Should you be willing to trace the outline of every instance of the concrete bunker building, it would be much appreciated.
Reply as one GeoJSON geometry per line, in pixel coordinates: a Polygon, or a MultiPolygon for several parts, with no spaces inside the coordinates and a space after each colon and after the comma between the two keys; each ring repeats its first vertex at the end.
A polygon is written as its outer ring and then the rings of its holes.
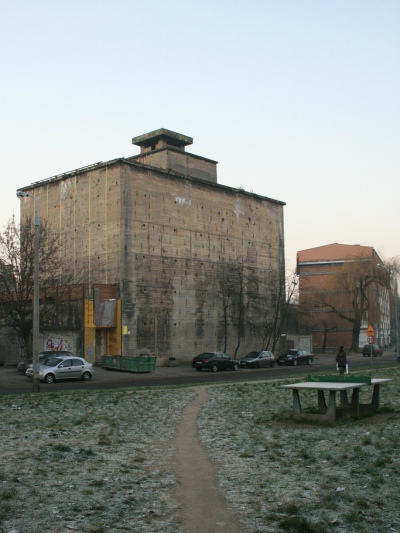
{"type": "MultiPolygon", "coordinates": [[[[228,317],[223,309],[222,289],[227,269],[241,263],[250,272],[260,294],[278,279],[283,292],[285,275],[283,202],[217,183],[217,162],[185,151],[193,142],[192,138],[163,128],[131,139],[133,144],[140,147],[139,155],[99,163],[49,178],[21,188],[39,200],[39,214],[59,237],[59,260],[71,284],[82,283],[86,288],[83,331],[69,332],[74,340],[71,348],[90,360],[100,362],[102,354],[136,356],[145,347],[157,356],[161,364],[173,356],[179,360],[189,360],[200,351],[223,350],[227,341],[226,351],[232,355],[237,343],[232,311],[228,317]]],[[[243,327],[239,354],[262,347],[262,340],[251,328],[243,327]]],[[[21,217],[33,215],[34,203],[28,198],[21,198],[21,217]]],[[[50,333],[41,331],[43,343],[50,333]]]]}

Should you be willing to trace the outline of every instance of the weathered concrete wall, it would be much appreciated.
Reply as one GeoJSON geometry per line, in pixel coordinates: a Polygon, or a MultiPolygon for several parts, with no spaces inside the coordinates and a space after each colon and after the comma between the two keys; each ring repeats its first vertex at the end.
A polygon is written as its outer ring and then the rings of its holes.
{"type": "MultiPolygon", "coordinates": [[[[40,201],[40,216],[46,218],[60,236],[59,258],[73,283],[115,283],[121,287],[122,323],[129,333],[123,336],[122,349],[123,355],[136,355],[140,347],[147,346],[163,361],[172,356],[189,361],[199,351],[223,349],[224,335],[220,282],[224,265],[243,259],[256,274],[261,292],[265,290],[270,274],[284,273],[283,238],[283,205],[255,195],[169,174],[121,161],[37,185],[32,192],[40,201]]],[[[241,345],[240,353],[259,348],[259,342],[247,333],[241,345]]],[[[236,344],[235,332],[230,325],[227,351],[232,354],[236,344]]],[[[22,199],[22,214],[30,212],[33,202],[22,199]]]]}
{"type": "MultiPolygon", "coordinates": [[[[124,353],[134,353],[139,346],[149,346],[165,359],[172,356],[187,360],[200,351],[223,349],[222,312],[219,281],[223,263],[233,263],[245,257],[248,265],[256,269],[261,288],[266,284],[269,272],[278,273],[280,266],[280,255],[283,244],[283,206],[249,194],[157,173],[140,172],[126,165],[121,173],[122,193],[122,251],[121,276],[123,300],[123,319],[131,333],[123,339],[124,353]]],[[[254,348],[255,341],[247,336],[242,343],[242,352],[254,348]]],[[[231,330],[227,351],[232,353],[237,343],[231,330]]]]}
{"type": "MultiPolygon", "coordinates": [[[[64,273],[70,283],[119,283],[120,235],[120,196],[121,192],[119,178],[120,170],[118,165],[112,165],[62,179],[49,180],[34,188],[32,192],[39,201],[39,215],[42,220],[47,220],[52,230],[58,233],[59,237],[58,255],[60,262],[64,267],[64,273]]],[[[32,215],[33,201],[29,199],[21,199],[21,215],[32,215]]]]}
{"type": "Polygon", "coordinates": [[[167,149],[158,151],[139,155],[131,159],[142,163],[148,165],[167,170],[171,170],[178,173],[182,174],[186,177],[191,177],[217,183],[217,169],[216,162],[184,152],[167,149]]]}
{"type": "Polygon", "coordinates": [[[13,330],[7,326],[0,325],[0,364],[5,365],[17,365],[22,358],[23,351],[21,346],[19,345],[17,337],[15,335],[13,330]]]}
{"type": "MultiPolygon", "coordinates": [[[[57,330],[51,331],[41,331],[39,337],[39,351],[54,350],[66,350],[70,351],[79,356],[83,355],[80,349],[81,343],[79,336],[79,332],[71,330],[72,331],[65,330],[61,331],[57,330]]],[[[0,326],[0,362],[9,365],[17,365],[23,358],[24,351],[21,346],[15,333],[12,329],[5,326],[0,326]]],[[[26,359],[32,359],[32,353],[26,353],[26,359]]]]}

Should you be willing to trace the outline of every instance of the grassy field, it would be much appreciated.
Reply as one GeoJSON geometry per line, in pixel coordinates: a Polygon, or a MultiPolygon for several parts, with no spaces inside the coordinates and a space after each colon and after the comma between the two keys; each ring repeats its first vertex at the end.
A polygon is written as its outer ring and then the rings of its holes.
{"type": "MultiPolygon", "coordinates": [[[[179,502],[174,499],[174,488],[177,482],[173,459],[175,431],[185,407],[195,394],[192,389],[168,389],[164,390],[81,392],[0,396],[0,532],[108,532],[119,531],[180,533],[179,502]]],[[[375,377],[390,377],[394,380],[381,388],[381,412],[373,417],[358,420],[342,419],[333,427],[294,422],[291,417],[291,391],[278,388],[281,383],[242,384],[210,387],[210,399],[204,407],[198,422],[200,437],[212,461],[218,465],[220,486],[227,498],[251,532],[369,532],[400,531],[398,512],[400,496],[400,370],[395,368],[366,372],[375,377]]],[[[314,404],[314,394],[305,395],[305,406],[314,404]]],[[[371,389],[361,393],[370,396],[371,389]]]]}
{"type": "MultiPolygon", "coordinates": [[[[399,507],[400,497],[400,376],[399,369],[367,372],[375,377],[391,377],[394,381],[381,387],[381,409],[378,415],[360,420],[341,419],[332,427],[315,424],[296,423],[290,416],[291,391],[278,388],[280,384],[240,385],[233,387],[211,389],[211,399],[205,407],[199,421],[201,438],[214,461],[220,465],[220,480],[228,499],[238,507],[255,532],[291,531],[300,532],[333,532],[400,531],[399,507]]],[[[315,392],[302,395],[304,408],[315,406],[315,392]]],[[[360,395],[363,403],[371,400],[371,389],[367,387],[360,395]]]]}

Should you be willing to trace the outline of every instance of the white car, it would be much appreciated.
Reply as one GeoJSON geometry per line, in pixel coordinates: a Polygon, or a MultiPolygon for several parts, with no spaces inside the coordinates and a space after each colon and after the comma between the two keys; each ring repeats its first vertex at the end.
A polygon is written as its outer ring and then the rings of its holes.
{"type": "MultiPolygon", "coordinates": [[[[57,379],[80,379],[86,381],[90,380],[94,374],[93,365],[82,358],[78,357],[63,357],[55,357],[47,359],[41,364],[39,366],[39,380],[48,383],[52,383],[57,379]]],[[[26,372],[26,376],[29,378],[33,378],[33,367],[29,367],[26,372]]]]}

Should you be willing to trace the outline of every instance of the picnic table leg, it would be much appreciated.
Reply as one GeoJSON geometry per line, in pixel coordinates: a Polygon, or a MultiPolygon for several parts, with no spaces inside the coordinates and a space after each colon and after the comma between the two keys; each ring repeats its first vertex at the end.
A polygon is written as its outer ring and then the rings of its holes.
{"type": "Polygon", "coordinates": [[[379,409],[380,397],[380,384],[378,383],[379,384],[374,384],[372,400],[371,404],[371,408],[374,410],[378,410],[379,409]]]}
{"type": "Polygon", "coordinates": [[[359,388],[354,388],[352,394],[351,404],[350,409],[351,407],[351,412],[358,416],[359,414],[359,388]]]}
{"type": "Polygon", "coordinates": [[[326,414],[327,410],[327,409],[324,392],[323,390],[319,390],[317,391],[318,397],[318,412],[322,414],[326,414]]]}
{"type": "Polygon", "coordinates": [[[297,389],[293,389],[293,405],[294,413],[297,414],[301,414],[302,412],[301,404],[300,399],[299,392],[297,389]]]}
{"type": "Polygon", "coordinates": [[[341,391],[340,392],[340,406],[347,409],[350,408],[350,405],[347,394],[347,391],[343,390],[341,391]]]}
{"type": "Polygon", "coordinates": [[[329,398],[326,416],[332,423],[335,422],[336,416],[336,405],[335,392],[336,391],[333,390],[329,391],[329,398]]]}

